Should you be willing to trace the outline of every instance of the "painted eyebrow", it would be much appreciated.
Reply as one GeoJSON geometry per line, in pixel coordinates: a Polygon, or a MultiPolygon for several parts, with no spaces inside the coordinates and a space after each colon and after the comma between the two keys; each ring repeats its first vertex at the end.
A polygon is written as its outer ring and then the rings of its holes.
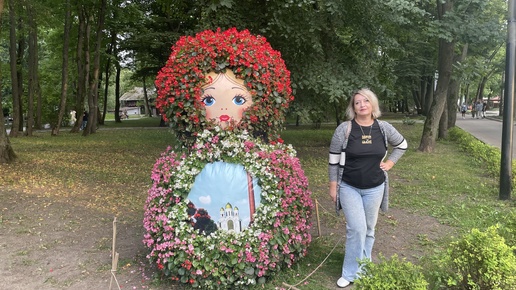
{"type": "MultiPolygon", "coordinates": [[[[243,90],[245,91],[246,89],[239,87],[231,87],[231,89],[236,89],[243,90]]],[[[203,89],[204,91],[212,89],[215,89],[215,87],[208,87],[203,89]]]]}

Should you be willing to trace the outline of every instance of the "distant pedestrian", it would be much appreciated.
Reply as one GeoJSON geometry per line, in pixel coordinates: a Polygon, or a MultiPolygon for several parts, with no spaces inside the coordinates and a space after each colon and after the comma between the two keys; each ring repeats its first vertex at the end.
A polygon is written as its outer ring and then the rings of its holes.
{"type": "Polygon", "coordinates": [[[84,111],[83,115],[82,122],[80,129],[80,130],[84,130],[86,127],[88,121],[88,117],[89,115],[87,111],[84,111]]]}
{"type": "Polygon", "coordinates": [[[482,114],[482,118],[485,118],[485,113],[487,109],[487,102],[483,102],[482,114]]]}
{"type": "Polygon", "coordinates": [[[479,119],[482,113],[483,107],[483,105],[479,99],[476,103],[475,107],[476,113],[476,118],[479,119]]]}
{"type": "Polygon", "coordinates": [[[461,106],[460,110],[462,115],[462,118],[465,119],[467,108],[467,107],[465,103],[464,102],[461,106]]]}

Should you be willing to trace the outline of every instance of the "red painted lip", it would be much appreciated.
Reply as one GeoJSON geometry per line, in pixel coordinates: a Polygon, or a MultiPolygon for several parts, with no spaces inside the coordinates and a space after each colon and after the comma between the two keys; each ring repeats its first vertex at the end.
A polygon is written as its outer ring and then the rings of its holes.
{"type": "Polygon", "coordinates": [[[230,120],[230,117],[227,115],[221,115],[219,118],[219,120],[225,122],[230,120]]]}

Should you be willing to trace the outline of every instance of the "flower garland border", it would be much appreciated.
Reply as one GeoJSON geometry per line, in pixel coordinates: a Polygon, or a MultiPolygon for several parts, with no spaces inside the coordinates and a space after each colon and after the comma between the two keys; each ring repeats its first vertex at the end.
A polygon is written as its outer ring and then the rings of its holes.
{"type": "Polygon", "coordinates": [[[165,277],[203,289],[224,288],[238,288],[258,283],[264,283],[267,276],[285,267],[290,267],[295,261],[304,256],[311,239],[309,231],[311,227],[311,211],[313,207],[307,180],[301,168],[295,151],[290,145],[278,144],[265,144],[250,137],[246,131],[239,134],[221,130],[217,127],[215,132],[205,130],[197,139],[189,154],[178,155],[169,148],[156,162],[152,175],[153,185],[149,192],[145,208],[144,226],[147,231],[144,238],[144,244],[152,250],[148,256],[165,277]],[[187,213],[188,201],[187,196],[196,176],[208,162],[222,161],[242,164],[251,175],[258,177],[262,192],[262,202],[257,208],[253,225],[240,233],[217,231],[206,236],[197,232],[189,223],[187,213]]]}

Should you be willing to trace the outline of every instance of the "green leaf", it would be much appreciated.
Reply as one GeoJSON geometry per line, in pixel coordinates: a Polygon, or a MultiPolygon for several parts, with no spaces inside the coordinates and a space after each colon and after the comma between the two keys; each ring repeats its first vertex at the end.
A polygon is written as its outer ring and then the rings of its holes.
{"type": "Polygon", "coordinates": [[[188,281],[188,277],[186,276],[182,276],[180,281],[183,283],[187,283],[188,281]]]}
{"type": "Polygon", "coordinates": [[[185,275],[186,271],[184,268],[179,268],[178,270],[178,274],[182,276],[185,275]]]}
{"type": "Polygon", "coordinates": [[[251,267],[247,267],[245,270],[245,273],[248,275],[254,275],[255,269],[251,267]]]}

